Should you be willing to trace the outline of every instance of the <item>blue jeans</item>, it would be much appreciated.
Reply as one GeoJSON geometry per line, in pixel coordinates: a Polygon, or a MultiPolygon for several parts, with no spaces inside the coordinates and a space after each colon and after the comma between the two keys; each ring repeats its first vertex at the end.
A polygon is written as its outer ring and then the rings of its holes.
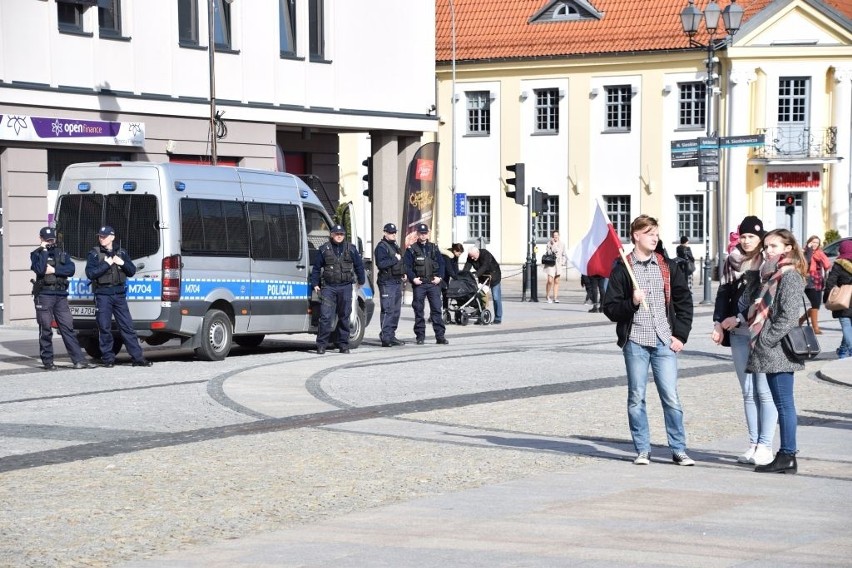
{"type": "Polygon", "coordinates": [[[796,435],[797,427],[797,418],[793,392],[794,374],[790,372],[782,373],[767,373],[768,384],[779,416],[780,436],[780,444],[779,451],[787,453],[795,453],[797,449],[796,435]]]}
{"type": "Polygon", "coordinates": [[[502,298],[501,285],[497,284],[496,286],[491,287],[491,294],[494,307],[494,321],[498,322],[502,320],[502,298]]]}
{"type": "Polygon", "coordinates": [[[636,453],[651,452],[651,447],[645,397],[649,373],[649,367],[653,369],[655,382],[663,408],[668,444],[672,452],[686,451],[686,438],[683,423],[683,414],[677,391],[677,354],[659,339],[656,347],[646,347],[629,340],[622,349],[626,365],[628,384],[628,394],[627,405],[629,425],[636,453]]]}
{"type": "Polygon", "coordinates": [[[837,354],[842,357],[845,356],[852,356],[852,318],[844,317],[840,317],[839,320],[842,332],[842,340],[837,354]]]}
{"type": "Polygon", "coordinates": [[[743,397],[745,414],[750,443],[772,446],[778,416],[765,373],[753,373],[745,371],[750,351],[748,334],[737,334],[731,333],[730,338],[733,362],[740,384],[743,397]]]}

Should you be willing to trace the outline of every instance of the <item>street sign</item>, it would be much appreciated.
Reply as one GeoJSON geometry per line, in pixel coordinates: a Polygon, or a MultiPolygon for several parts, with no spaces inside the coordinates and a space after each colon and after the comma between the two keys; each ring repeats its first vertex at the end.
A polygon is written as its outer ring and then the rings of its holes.
{"type": "Polygon", "coordinates": [[[719,182],[719,139],[714,137],[703,137],[698,139],[699,151],[699,182],[719,182]]]}
{"type": "Polygon", "coordinates": [[[455,193],[455,199],[454,216],[459,217],[466,217],[466,193],[455,193]]]}
{"type": "Polygon", "coordinates": [[[671,167],[673,168],[698,166],[698,139],[680,140],[671,142],[671,167]]]}
{"type": "Polygon", "coordinates": [[[763,146],[765,143],[765,135],[761,134],[757,135],[737,136],[721,137],[720,142],[720,146],[723,148],[746,147],[763,146]]]}

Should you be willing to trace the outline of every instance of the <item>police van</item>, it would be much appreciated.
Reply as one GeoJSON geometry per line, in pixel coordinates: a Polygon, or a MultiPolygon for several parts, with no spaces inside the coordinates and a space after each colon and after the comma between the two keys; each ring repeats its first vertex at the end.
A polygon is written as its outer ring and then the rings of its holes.
{"type": "MultiPolygon", "coordinates": [[[[159,345],[176,338],[203,360],[224,360],[234,344],[250,347],[259,345],[267,334],[316,332],[320,308],[308,282],[316,250],[328,240],[332,220],[314,192],[300,179],[290,174],[240,168],[135,162],[77,163],[66,168],[60,184],[56,212],[58,244],[73,258],[78,268],[69,285],[69,304],[81,344],[92,357],[100,357],[92,287],[85,275],[86,256],[97,243],[96,231],[105,224],[116,229],[115,246],[126,250],[138,269],[135,276],[127,280],[127,297],[137,334],[146,344],[159,345]]],[[[358,347],[375,309],[370,282],[353,293],[350,346],[358,347]]],[[[115,333],[115,349],[121,349],[120,334],[115,333]]]]}

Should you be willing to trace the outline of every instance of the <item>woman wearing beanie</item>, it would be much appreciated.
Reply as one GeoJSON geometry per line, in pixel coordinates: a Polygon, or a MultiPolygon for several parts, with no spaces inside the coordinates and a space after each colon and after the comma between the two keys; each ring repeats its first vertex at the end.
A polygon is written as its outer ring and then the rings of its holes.
{"type": "Polygon", "coordinates": [[[740,225],[738,236],[739,243],[731,250],[723,268],[722,283],[718,289],[714,312],[714,328],[711,338],[718,344],[731,347],[732,357],[742,392],[749,443],[747,450],[737,458],[737,462],[764,465],[773,460],[772,445],[778,416],[765,374],[748,372],[746,368],[750,350],[747,317],[748,311],[760,287],[760,268],[763,263],[762,240],[765,233],[762,221],[756,216],[746,216],[740,225]]]}
{"type": "Polygon", "coordinates": [[[747,369],[765,373],[779,417],[780,447],[772,462],[755,468],[755,472],[780,473],[797,473],[796,454],[798,450],[796,438],[797,420],[794,398],[794,372],[804,369],[804,363],[784,349],[782,340],[798,323],[799,317],[803,310],[803,296],[808,268],[801,249],[793,234],[788,229],[776,229],[764,235],[764,253],[765,259],[760,271],[762,287],[748,313],[751,348],[747,369]]]}
{"type": "Polygon", "coordinates": [[[821,247],[821,239],[816,234],[808,238],[806,246],[804,250],[805,258],[809,268],[805,293],[811,305],[806,314],[799,323],[803,324],[809,315],[814,333],[821,334],[818,318],[826,272],[831,268],[831,264],[821,247]]]}
{"type": "MultiPolygon", "coordinates": [[[[823,301],[827,300],[830,290],[834,287],[852,283],[852,240],[845,240],[840,243],[839,254],[826,278],[823,296],[823,301]]],[[[840,346],[836,351],[840,359],[852,356],[852,305],[850,308],[832,311],[832,317],[839,320],[843,334],[840,346]]]]}

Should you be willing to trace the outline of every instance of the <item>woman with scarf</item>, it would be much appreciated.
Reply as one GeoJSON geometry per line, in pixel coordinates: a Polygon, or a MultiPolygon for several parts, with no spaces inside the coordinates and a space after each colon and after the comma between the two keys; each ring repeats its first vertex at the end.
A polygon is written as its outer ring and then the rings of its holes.
{"type": "MultiPolygon", "coordinates": [[[[852,241],[847,240],[842,242],[839,247],[839,253],[826,279],[823,295],[823,302],[827,301],[829,293],[833,287],[852,284],[852,241]]],[[[852,306],[849,308],[832,311],[832,316],[840,322],[842,333],[842,340],[840,346],[837,350],[837,354],[840,359],[852,356],[852,306]]]]}
{"type": "Polygon", "coordinates": [[[767,233],[764,238],[764,263],[760,270],[762,286],[756,299],[750,307],[748,317],[751,341],[751,352],[747,367],[751,372],[765,372],[779,418],[780,434],[780,448],[772,462],[755,467],[755,472],[784,473],[797,473],[796,454],[798,450],[796,440],[797,419],[794,398],[794,372],[805,368],[803,362],[784,349],[782,339],[797,325],[804,306],[803,296],[808,269],[803,253],[793,234],[788,229],[776,229],[767,233]]]}
{"type": "Polygon", "coordinates": [[[811,304],[806,315],[801,318],[800,325],[805,323],[805,319],[809,316],[815,334],[821,334],[818,318],[826,272],[831,268],[831,264],[821,247],[821,240],[819,236],[813,235],[808,238],[804,252],[805,258],[809,268],[806,285],[806,295],[811,304]]]}
{"type": "Polygon", "coordinates": [[[732,358],[741,388],[749,440],[749,446],[743,454],[737,457],[737,462],[764,465],[773,461],[773,441],[778,415],[774,404],[765,373],[753,373],[746,370],[750,349],[749,343],[750,337],[747,322],[748,310],[760,287],[760,268],[763,263],[762,240],[765,233],[762,222],[758,217],[748,216],[743,219],[738,236],[739,244],[731,250],[724,264],[722,282],[717,293],[714,314],[714,328],[711,337],[715,343],[731,347],[732,358]]]}

